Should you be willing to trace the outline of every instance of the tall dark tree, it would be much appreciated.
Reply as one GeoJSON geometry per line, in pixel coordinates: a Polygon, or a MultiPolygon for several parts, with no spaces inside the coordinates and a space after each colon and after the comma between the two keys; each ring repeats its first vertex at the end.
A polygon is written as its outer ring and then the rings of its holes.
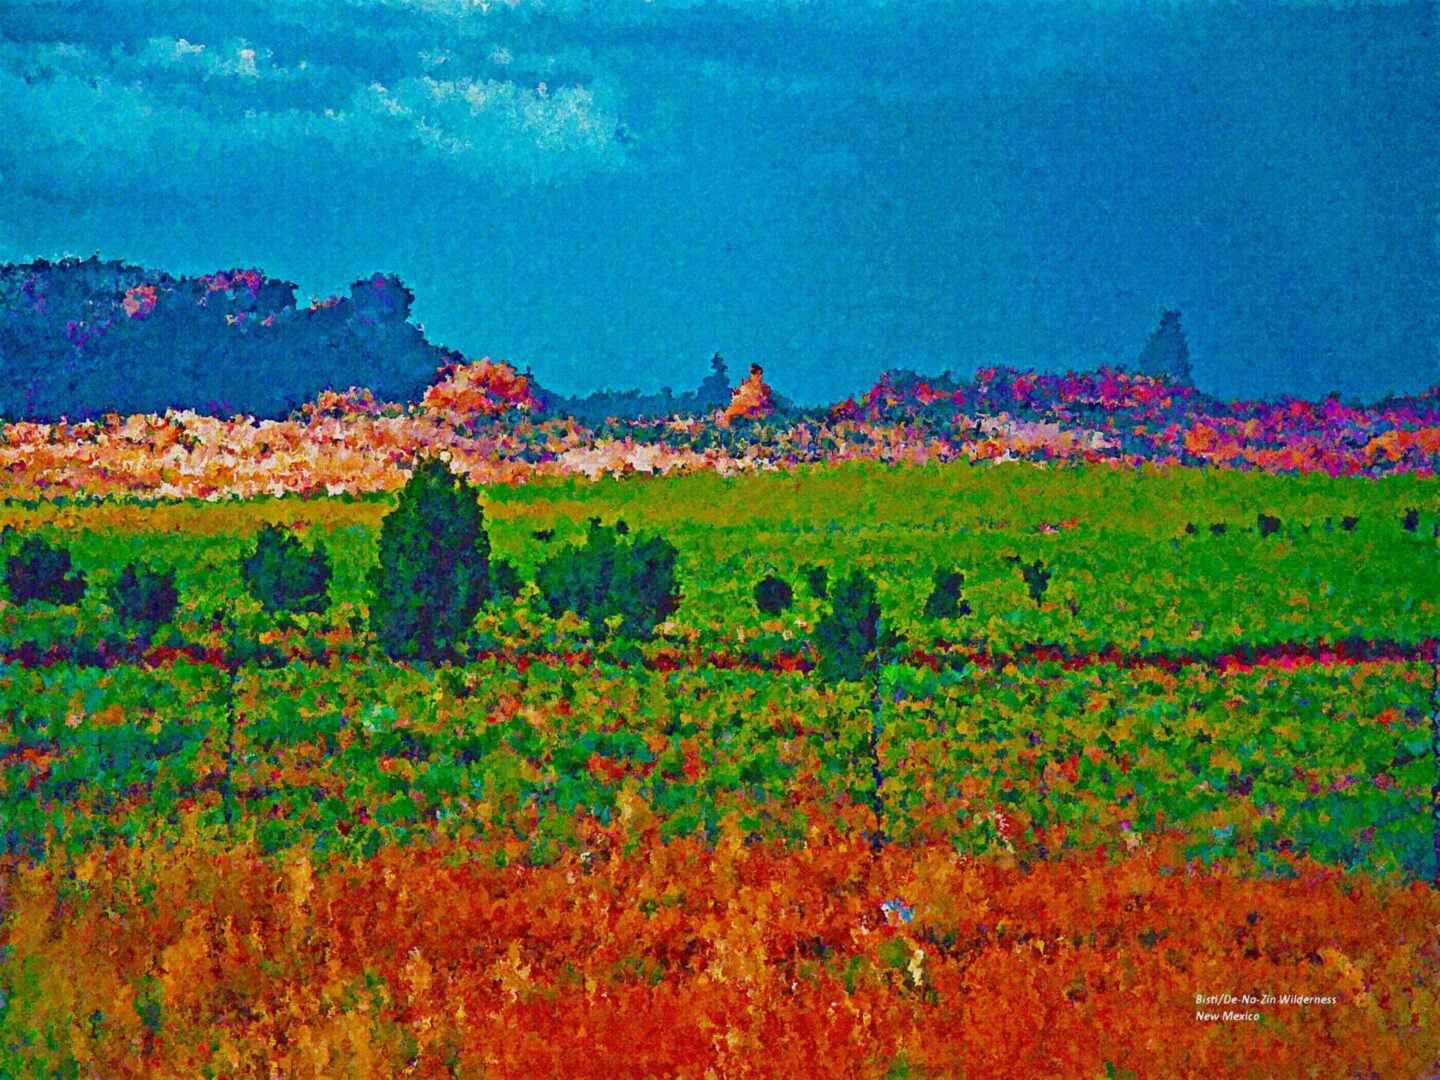
{"type": "Polygon", "coordinates": [[[393,659],[443,662],[454,659],[460,642],[491,595],[490,544],[476,488],[455,473],[442,460],[430,458],[417,465],[401,492],[395,509],[383,521],[379,549],[379,562],[370,576],[372,628],[382,649],[393,659]]]}
{"type": "Polygon", "coordinates": [[[1031,563],[1027,564],[1021,564],[1021,572],[1030,598],[1037,606],[1041,605],[1053,573],[1045,567],[1042,561],[1038,558],[1031,563]]]}
{"type": "Polygon", "coordinates": [[[875,582],[862,572],[854,571],[831,589],[832,608],[817,624],[815,638],[820,655],[819,675],[827,681],[867,682],[869,689],[870,728],[866,741],[873,786],[867,798],[877,826],[869,837],[872,852],[878,852],[886,841],[884,826],[884,777],[879,747],[882,724],[883,703],[880,691],[880,671],[882,655],[898,642],[898,637],[882,628],[882,611],[875,582]]]}
{"type": "Polygon", "coordinates": [[[491,600],[497,603],[503,600],[513,601],[518,598],[523,588],[523,583],[517,570],[508,560],[492,558],[490,562],[490,584],[491,600]]]}
{"type": "Polygon", "coordinates": [[[1150,336],[1139,357],[1137,367],[1141,374],[1156,376],[1166,376],[1182,383],[1191,383],[1192,377],[1188,346],[1180,323],[1181,313],[1176,310],[1163,310],[1157,329],[1150,336]]]}

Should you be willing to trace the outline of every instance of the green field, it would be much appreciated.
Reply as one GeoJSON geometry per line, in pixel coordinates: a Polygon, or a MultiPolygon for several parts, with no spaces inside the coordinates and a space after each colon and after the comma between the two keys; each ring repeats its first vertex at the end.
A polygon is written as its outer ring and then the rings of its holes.
{"type": "Polygon", "coordinates": [[[1430,529],[1440,508],[1434,486],[1409,477],[1376,482],[1204,472],[1044,471],[1026,467],[890,470],[863,466],[730,479],[710,475],[490,489],[484,495],[494,549],[529,575],[546,550],[577,538],[591,515],[660,533],[679,546],[682,601],[676,616],[644,647],[591,646],[573,620],[547,618],[531,591],[479,619],[470,663],[439,670],[391,663],[366,642],[364,583],[388,501],[270,501],[240,504],[7,508],[5,523],[62,531],[94,585],[133,556],[178,569],[183,612],[160,642],[198,657],[231,657],[238,639],[270,650],[230,665],[155,655],[106,667],[66,661],[67,652],[103,636],[111,616],[102,587],[74,607],[0,608],[6,664],[0,671],[8,850],[28,855],[183,828],[280,850],[298,845],[365,853],[388,841],[509,834],[513,858],[547,861],[574,840],[577,820],[609,817],[638,797],[663,835],[714,836],[731,816],[747,834],[800,840],[815,815],[838,819],[878,807],[885,836],[1046,858],[1076,849],[1124,852],[1163,842],[1195,859],[1235,858],[1262,869],[1290,852],[1414,877],[1432,874],[1429,819],[1431,672],[1422,644],[1440,625],[1440,552],[1430,529]],[[800,657],[826,602],[803,588],[802,565],[865,569],[877,579],[885,619],[905,640],[874,686],[825,686],[801,671],[774,670],[776,657],[800,657]],[[324,543],[336,566],[330,611],[281,630],[245,594],[237,567],[256,528],[268,521],[299,525],[324,543]],[[936,568],[962,569],[972,617],[926,620],[922,609],[936,568]],[[797,605],[779,617],[759,616],[749,590],[768,571],[795,583],[797,605]],[[1033,601],[1012,558],[1043,561],[1053,576],[1041,601],[1033,601]],[[1364,639],[1371,650],[1340,662],[1326,646],[1364,639]],[[1258,534],[1258,513],[1281,519],[1273,536],[1258,534]],[[1400,527],[1408,507],[1420,509],[1421,528],[1400,527]],[[1023,655],[1036,642],[1056,647],[1042,659],[1023,655]]]}
{"type": "Polygon", "coordinates": [[[0,522],[62,542],[89,585],[76,605],[0,603],[0,1074],[8,1076],[523,1076],[579,1073],[574,1046],[645,1076],[810,1074],[915,1076],[1428,1075],[1436,1056],[1436,732],[1440,727],[1438,490],[1432,481],[960,466],[920,469],[850,466],[728,479],[709,474],[485,489],[492,555],[513,562],[526,586],[482,609],[451,663],[391,660],[373,632],[369,575],[394,497],[213,503],[4,506],[0,522]],[[534,575],[554,552],[594,542],[593,516],[675,544],[680,606],[639,642],[549,610],[534,575]],[[313,615],[268,615],[241,570],[267,522],[293,528],[334,563],[326,609],[313,615]],[[147,645],[115,609],[121,567],[135,559],[177,572],[178,606],[147,645]],[[862,669],[827,667],[833,627],[854,570],[874,578],[882,623],[862,669]],[[1243,989],[1324,997],[1326,1008],[1266,1008],[1254,1023],[1200,1022],[1195,995],[1243,989]],[[969,616],[925,615],[936,571],[961,571],[969,616]],[[753,589],[769,573],[794,586],[794,607],[762,616],[753,589]],[[830,596],[812,593],[812,568],[827,570],[830,596]]]}
{"type": "MultiPolygon", "coordinates": [[[[548,550],[531,532],[553,528],[555,546],[579,538],[589,517],[624,518],[636,529],[658,531],[681,549],[682,602],[675,629],[718,644],[760,630],[749,591],[768,568],[795,578],[801,564],[867,569],[879,582],[887,619],[919,645],[938,637],[970,639],[1002,651],[1040,640],[1092,648],[1221,650],[1245,644],[1344,638],[1419,641],[1440,627],[1440,550],[1432,531],[1440,512],[1440,486],[1409,475],[1380,481],[1198,470],[1122,471],[1101,467],[1045,470],[1019,464],[974,468],[964,465],[911,469],[862,464],[730,479],[703,472],[671,478],[548,482],[485,490],[486,514],[494,551],[529,573],[548,550]],[[976,615],[962,626],[932,626],[919,616],[934,571],[941,567],[962,569],[976,615]],[[1043,559],[1054,575],[1042,607],[1028,601],[1023,580],[1006,555],[1043,559]],[[1280,518],[1280,533],[1261,538],[1255,526],[1261,512],[1280,518]],[[1422,522],[1414,533],[1401,529],[1401,516],[1414,506],[1422,522]],[[1039,528],[1070,519],[1077,525],[1050,535],[1039,528]],[[1347,515],[1360,519],[1351,532],[1341,527],[1347,515]]],[[[364,500],[265,500],[245,503],[0,507],[0,525],[56,527],[72,542],[77,562],[104,585],[106,568],[138,555],[178,569],[185,601],[198,623],[216,612],[256,609],[241,591],[237,562],[262,523],[304,523],[329,549],[337,571],[330,622],[365,612],[364,575],[374,561],[377,526],[394,497],[377,496],[364,500]]],[[[58,634],[104,618],[102,590],[94,590],[58,634]]],[[[508,612],[497,628],[518,631],[508,612]]]]}

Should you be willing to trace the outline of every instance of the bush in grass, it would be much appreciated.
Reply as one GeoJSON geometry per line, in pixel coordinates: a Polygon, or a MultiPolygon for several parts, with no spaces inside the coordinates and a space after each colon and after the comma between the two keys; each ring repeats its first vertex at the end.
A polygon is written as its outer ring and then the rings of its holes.
{"type": "Polygon", "coordinates": [[[587,622],[592,636],[602,640],[611,633],[606,621],[619,617],[615,636],[632,639],[646,638],[678,608],[680,595],[676,570],[677,549],[663,538],[652,535],[623,540],[619,527],[606,527],[593,517],[583,543],[562,549],[538,568],[536,583],[552,618],[571,611],[587,622]]]}
{"type": "Polygon", "coordinates": [[[778,615],[793,606],[793,591],[789,583],[770,573],[756,584],[753,591],[754,601],[760,613],[766,615],[778,615]]]}
{"type": "Polygon", "coordinates": [[[806,587],[812,596],[819,599],[827,598],[829,578],[826,567],[818,565],[806,566],[802,572],[806,582],[806,587]]]}
{"type": "Polygon", "coordinates": [[[271,616],[298,613],[314,613],[324,610],[328,603],[328,587],[332,574],[329,558],[320,546],[308,550],[291,531],[275,525],[267,525],[258,534],[256,548],[242,563],[242,574],[247,590],[271,616]]]}
{"type": "Polygon", "coordinates": [[[1021,565],[1022,575],[1025,581],[1030,599],[1039,606],[1042,602],[1050,580],[1052,576],[1052,572],[1046,569],[1042,561],[1038,559],[1031,563],[1021,565]]]}
{"type": "Polygon", "coordinates": [[[142,564],[131,564],[126,566],[120,576],[111,587],[111,602],[117,619],[127,634],[133,635],[134,640],[144,643],[150,642],[161,626],[172,621],[179,605],[174,570],[158,571],[142,564]]]}
{"type": "Polygon", "coordinates": [[[879,648],[881,611],[875,582],[861,571],[855,571],[839,582],[833,591],[831,610],[817,623],[815,641],[820,654],[819,670],[822,678],[833,681],[844,680],[858,681],[865,678],[879,648]]]}
{"type": "Polygon", "coordinates": [[[934,576],[932,590],[926,601],[924,608],[924,616],[930,619],[963,617],[972,614],[969,602],[962,597],[962,590],[965,579],[963,573],[956,571],[949,572],[937,569],[934,576]]]}
{"type": "Polygon", "coordinates": [[[6,559],[5,581],[11,600],[19,605],[37,601],[58,605],[78,603],[84,594],[86,586],[86,574],[73,568],[70,552],[37,534],[30,534],[23,539],[17,552],[6,559]]]}

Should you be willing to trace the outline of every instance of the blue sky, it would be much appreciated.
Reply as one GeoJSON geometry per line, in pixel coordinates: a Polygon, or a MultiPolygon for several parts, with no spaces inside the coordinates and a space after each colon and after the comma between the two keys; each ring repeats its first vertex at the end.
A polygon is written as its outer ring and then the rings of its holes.
{"type": "Polygon", "coordinates": [[[100,253],[183,273],[255,265],[322,297],[373,271],[397,271],[417,293],[415,314],[433,341],[532,367],[553,390],[695,385],[717,349],[739,370],[758,361],[779,390],[803,402],[830,400],[866,386],[886,367],[962,371],[993,362],[1048,368],[1134,360],[1164,306],[1181,308],[1199,385],[1222,396],[1339,391],[1361,397],[1418,389],[1440,378],[1440,272],[1437,267],[1440,58],[1434,5],[1090,0],[725,0],[217,0],[201,5],[139,0],[14,3],[0,5],[0,260],[100,253]]]}

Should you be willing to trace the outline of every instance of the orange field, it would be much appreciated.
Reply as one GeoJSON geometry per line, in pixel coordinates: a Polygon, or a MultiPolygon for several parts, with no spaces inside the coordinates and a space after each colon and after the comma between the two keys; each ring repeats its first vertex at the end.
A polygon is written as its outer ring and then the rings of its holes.
{"type": "Polygon", "coordinates": [[[1378,881],[1299,861],[1291,878],[1263,880],[1195,866],[1173,870],[1153,855],[1012,865],[963,859],[944,846],[871,850],[857,837],[817,833],[802,847],[743,842],[733,829],[715,846],[647,837],[646,822],[632,818],[593,833],[593,846],[545,867],[502,866],[505,852],[432,847],[384,850],[369,861],[318,866],[297,852],[273,858],[203,844],[125,848],[13,873],[6,882],[7,947],[21,974],[9,1003],[11,1029],[34,1032],[24,1058],[34,1075],[161,1076],[847,1076],[1238,1076],[1391,1077],[1424,1075],[1440,1052],[1440,895],[1425,885],[1378,881]],[[1264,1013],[1259,1022],[1220,1022],[1224,1011],[1264,1013]],[[1317,1002],[1287,1005],[1280,995],[1315,995],[1317,1002]]]}

